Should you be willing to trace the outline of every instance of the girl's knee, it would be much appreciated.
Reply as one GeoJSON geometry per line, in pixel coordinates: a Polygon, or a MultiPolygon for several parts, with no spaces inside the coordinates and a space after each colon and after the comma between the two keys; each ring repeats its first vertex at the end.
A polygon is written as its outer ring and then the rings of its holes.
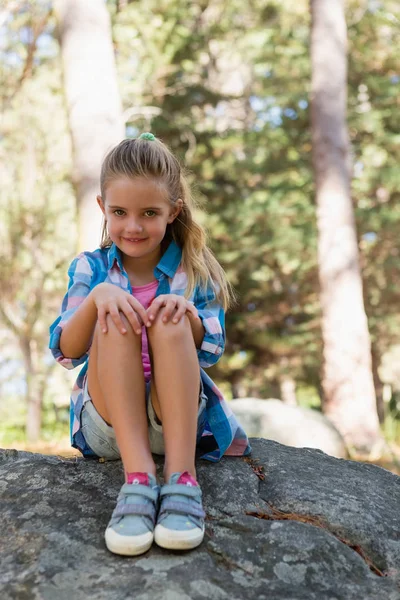
{"type": "Polygon", "coordinates": [[[95,336],[97,340],[97,344],[103,340],[105,341],[111,337],[115,337],[123,339],[129,339],[136,343],[141,344],[141,335],[136,334],[133,329],[131,324],[125,316],[124,314],[120,313],[119,316],[126,331],[126,333],[122,334],[119,327],[114,321],[111,315],[108,313],[106,316],[107,333],[103,333],[102,329],[98,321],[95,328],[94,336],[95,336]]]}
{"type": "Polygon", "coordinates": [[[155,321],[147,331],[148,337],[150,341],[157,339],[180,339],[185,336],[191,334],[191,328],[189,320],[185,314],[178,323],[172,323],[172,316],[167,323],[163,323],[164,311],[163,307],[159,312],[155,321]]]}

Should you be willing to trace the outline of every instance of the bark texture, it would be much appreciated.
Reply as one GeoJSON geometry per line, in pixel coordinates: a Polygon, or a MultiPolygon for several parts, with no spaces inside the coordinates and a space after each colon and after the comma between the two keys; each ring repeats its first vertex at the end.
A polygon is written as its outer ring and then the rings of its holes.
{"type": "Polygon", "coordinates": [[[107,151],[124,137],[121,102],[117,84],[116,71],[112,43],[110,19],[105,2],[101,0],[58,0],[54,3],[59,26],[59,33],[63,63],[65,88],[73,147],[73,177],[77,192],[79,233],[78,238],[79,250],[92,250],[99,246],[102,216],[96,202],[96,196],[99,192],[99,180],[101,163],[107,151]]]}
{"type": "Polygon", "coordinates": [[[312,26],[311,52],[312,64],[312,92],[311,105],[314,167],[316,179],[316,193],[318,232],[319,273],[321,292],[323,341],[324,345],[324,373],[323,377],[324,409],[349,444],[359,449],[369,449],[380,439],[380,435],[371,364],[371,346],[363,299],[354,216],[350,193],[349,144],[346,122],[347,48],[347,36],[344,12],[344,0],[311,0],[312,26]]]}

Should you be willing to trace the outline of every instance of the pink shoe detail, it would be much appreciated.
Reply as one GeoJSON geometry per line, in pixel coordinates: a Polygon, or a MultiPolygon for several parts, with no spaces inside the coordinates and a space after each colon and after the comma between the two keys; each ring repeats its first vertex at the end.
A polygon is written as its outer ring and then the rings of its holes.
{"type": "Polygon", "coordinates": [[[126,473],[126,483],[131,484],[138,484],[145,485],[149,486],[149,477],[147,473],[143,472],[135,472],[131,473],[126,473]]]}
{"type": "Polygon", "coordinates": [[[198,485],[197,481],[194,478],[189,472],[185,471],[180,476],[177,481],[177,484],[184,484],[184,485],[197,487],[198,485]]]}

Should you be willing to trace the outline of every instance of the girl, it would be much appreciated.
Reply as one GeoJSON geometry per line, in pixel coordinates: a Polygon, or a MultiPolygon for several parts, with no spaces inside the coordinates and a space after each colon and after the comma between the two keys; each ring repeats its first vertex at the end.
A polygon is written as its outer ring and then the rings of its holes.
{"type": "Polygon", "coordinates": [[[101,245],[97,250],[80,254],[69,267],[69,284],[59,316],[50,328],[50,347],[56,360],[68,369],[84,363],[71,396],[71,444],[86,456],[122,459],[125,481],[105,533],[106,545],[111,552],[126,555],[138,555],[148,550],[154,539],[159,546],[172,549],[189,549],[200,545],[204,535],[204,516],[201,490],[196,478],[195,455],[217,462],[223,455],[247,455],[251,450],[246,436],[217,388],[201,367],[209,367],[217,362],[224,350],[224,312],[230,301],[229,287],[222,269],[206,245],[204,231],[192,216],[193,206],[188,186],[177,160],[160,140],[147,133],[134,140],[124,140],[106,156],[101,169],[101,194],[96,200],[105,217],[101,245]],[[160,489],[156,481],[156,469],[152,453],[165,455],[164,484],[160,489]]]}

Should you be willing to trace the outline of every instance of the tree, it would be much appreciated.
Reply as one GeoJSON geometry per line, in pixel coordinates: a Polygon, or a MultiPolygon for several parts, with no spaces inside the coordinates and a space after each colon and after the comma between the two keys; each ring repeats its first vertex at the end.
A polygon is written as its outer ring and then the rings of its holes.
{"type": "MultiPolygon", "coordinates": [[[[74,211],[70,201],[72,189],[69,183],[69,146],[61,94],[61,75],[52,38],[53,24],[49,12],[48,2],[34,4],[23,2],[7,3],[4,16],[6,23],[0,57],[1,70],[0,103],[3,109],[0,127],[0,179],[2,183],[0,194],[0,326],[8,329],[13,362],[17,365],[14,384],[23,381],[26,412],[25,427],[27,439],[32,442],[40,438],[43,400],[46,395],[54,361],[50,359],[48,347],[48,315],[56,315],[65,284],[64,275],[67,263],[75,238],[73,227],[74,211]],[[48,125],[48,113],[53,116],[52,126],[48,125]]],[[[14,414],[18,414],[18,407],[14,404],[14,414]]]]}
{"type": "Polygon", "coordinates": [[[100,0],[68,0],[56,0],[54,5],[59,24],[59,29],[69,121],[73,144],[73,178],[76,190],[78,209],[78,244],[80,250],[91,250],[97,247],[100,239],[101,213],[94,202],[99,190],[99,179],[101,163],[107,151],[124,137],[121,103],[117,83],[110,27],[110,17],[104,2],[100,0]]]}
{"type": "Polygon", "coordinates": [[[380,439],[379,426],[371,365],[371,347],[364,305],[353,209],[350,192],[350,176],[349,143],[346,122],[346,100],[347,66],[346,61],[347,39],[343,0],[311,0],[312,27],[311,44],[312,78],[311,108],[314,171],[315,171],[318,233],[319,276],[321,293],[323,349],[323,372],[322,385],[324,394],[323,403],[325,412],[333,421],[349,443],[357,448],[368,449],[380,439]]]}

